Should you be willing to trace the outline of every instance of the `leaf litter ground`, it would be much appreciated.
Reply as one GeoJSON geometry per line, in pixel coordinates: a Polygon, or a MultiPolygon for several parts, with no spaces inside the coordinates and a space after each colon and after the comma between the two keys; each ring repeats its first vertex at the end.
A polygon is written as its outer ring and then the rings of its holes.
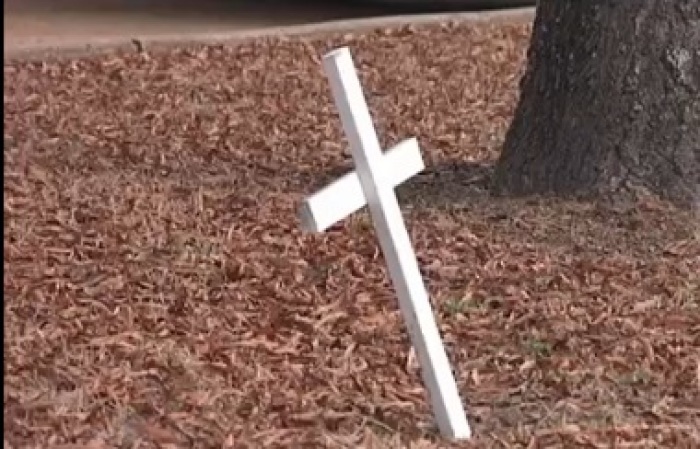
{"type": "Polygon", "coordinates": [[[697,217],[649,197],[627,204],[565,200],[488,198],[482,180],[499,150],[514,107],[530,26],[518,24],[444,24],[309,38],[271,38],[230,45],[195,45],[150,53],[122,52],[65,60],[4,62],[5,447],[296,447],[452,447],[436,437],[419,374],[367,213],[359,213],[321,236],[300,233],[296,213],[301,199],[352,166],[319,59],[328,49],[350,44],[384,145],[418,136],[428,168],[398,192],[477,439],[459,447],[695,447],[700,441],[700,235],[697,217]]]}

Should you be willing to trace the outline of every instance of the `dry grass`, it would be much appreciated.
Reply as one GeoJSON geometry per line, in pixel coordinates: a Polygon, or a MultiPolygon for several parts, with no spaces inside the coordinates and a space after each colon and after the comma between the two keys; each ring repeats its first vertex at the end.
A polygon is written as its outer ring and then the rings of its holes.
{"type": "Polygon", "coordinates": [[[419,376],[367,215],[360,213],[323,235],[302,235],[295,215],[300,199],[351,165],[318,57],[340,43],[351,45],[382,137],[387,146],[409,136],[419,137],[429,169],[400,190],[400,198],[477,437],[462,447],[696,447],[700,442],[700,239],[695,217],[649,198],[627,205],[570,201],[491,199],[480,189],[481,166],[494,160],[513,110],[529,27],[463,24],[399,29],[321,39],[263,40],[232,46],[195,46],[154,54],[120,54],[57,62],[5,62],[4,292],[5,296],[5,447],[123,448],[140,447],[251,448],[256,447],[449,447],[435,436],[419,376]]]}

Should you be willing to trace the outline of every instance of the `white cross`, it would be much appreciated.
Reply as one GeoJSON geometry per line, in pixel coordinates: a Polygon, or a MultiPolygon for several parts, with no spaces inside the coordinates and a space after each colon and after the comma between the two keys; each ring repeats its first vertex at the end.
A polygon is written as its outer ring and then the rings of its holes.
{"type": "Polygon", "coordinates": [[[351,150],[356,169],[305,200],[301,210],[302,225],[307,230],[321,232],[367,204],[372,218],[407,327],[421,366],[424,383],[427,387],[434,415],[442,436],[451,439],[470,439],[471,432],[446,352],[440,337],[416,258],[395,193],[394,188],[422,170],[424,166],[416,139],[405,140],[383,155],[349,50],[344,47],[324,55],[323,63],[351,150]]]}

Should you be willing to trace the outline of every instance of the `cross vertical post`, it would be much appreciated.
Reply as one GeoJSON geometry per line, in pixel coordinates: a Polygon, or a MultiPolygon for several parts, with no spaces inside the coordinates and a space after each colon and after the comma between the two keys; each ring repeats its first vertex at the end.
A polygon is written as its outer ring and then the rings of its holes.
{"type": "MultiPolygon", "coordinates": [[[[341,179],[346,192],[354,191],[359,196],[358,182],[364,197],[362,202],[353,197],[350,201],[353,205],[342,211],[326,212],[324,225],[314,226],[318,230],[354,211],[357,204],[367,203],[378,237],[379,243],[387,263],[390,276],[398,297],[399,305],[420,364],[424,383],[427,388],[433,412],[441,434],[448,439],[465,439],[471,437],[471,431],[445,349],[443,345],[413,248],[402,215],[394,189],[397,184],[416,173],[394,165],[401,162],[399,157],[405,157],[408,162],[412,154],[421,157],[414,139],[412,147],[405,143],[401,155],[398,148],[391,151],[394,164],[388,165],[390,157],[382,151],[349,50],[344,47],[326,54],[323,59],[324,70],[329,80],[333,96],[338,109],[343,128],[349,142],[356,171],[341,179]]],[[[321,201],[312,204],[313,196],[306,203],[305,221],[310,228],[323,213],[320,208],[321,201]]],[[[337,198],[338,203],[344,201],[339,185],[331,185],[316,195],[324,194],[326,199],[337,198]]],[[[410,170],[423,169],[421,160],[418,168],[414,165],[410,170]]]]}

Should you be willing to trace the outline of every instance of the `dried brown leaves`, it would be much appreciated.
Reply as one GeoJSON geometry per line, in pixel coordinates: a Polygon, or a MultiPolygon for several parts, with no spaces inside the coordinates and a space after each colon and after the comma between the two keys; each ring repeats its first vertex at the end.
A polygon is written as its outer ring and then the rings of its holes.
{"type": "Polygon", "coordinates": [[[122,54],[46,63],[5,62],[5,119],[5,447],[446,447],[435,438],[422,386],[367,215],[359,214],[322,236],[301,235],[296,218],[298,200],[350,166],[318,57],[335,45],[350,44],[385,144],[418,135],[429,169],[400,192],[449,351],[478,437],[473,446],[585,447],[636,444],[648,447],[688,447],[699,442],[700,416],[700,237],[692,216],[649,200],[624,210],[604,205],[549,201],[489,200],[471,182],[480,176],[476,165],[494,160],[514,106],[528,32],[527,26],[444,25],[320,39],[261,40],[236,46],[196,46],[155,54],[122,54]]]}

